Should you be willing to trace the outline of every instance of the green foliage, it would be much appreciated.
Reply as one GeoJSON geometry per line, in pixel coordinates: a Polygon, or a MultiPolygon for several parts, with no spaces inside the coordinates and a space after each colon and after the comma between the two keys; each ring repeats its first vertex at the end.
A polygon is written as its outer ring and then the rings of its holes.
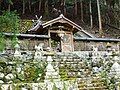
{"type": "Polygon", "coordinates": [[[70,4],[70,5],[74,3],[74,0],[66,0],[66,4],[70,4]]]}
{"type": "Polygon", "coordinates": [[[51,89],[55,90],[59,90],[58,89],[53,81],[54,85],[53,83],[53,88],[51,89]]]}
{"type": "Polygon", "coordinates": [[[35,75],[36,77],[35,71],[35,67],[29,66],[31,65],[26,65],[25,67],[24,74],[26,83],[27,82],[29,82],[34,81],[35,75]]]}
{"type": "MultiPolygon", "coordinates": [[[[30,0],[31,2],[32,5],[40,1],[41,0],[30,0]]],[[[28,1],[29,1],[29,0],[28,0],[28,1]]]]}
{"type": "Polygon", "coordinates": [[[18,33],[19,31],[18,32],[19,28],[19,17],[14,10],[14,12],[12,12],[4,11],[2,15],[0,17],[0,28],[1,32],[5,32],[18,33]]]}
{"type": "Polygon", "coordinates": [[[5,47],[5,39],[4,34],[3,36],[1,32],[0,34],[0,51],[3,51],[5,47]]]}
{"type": "Polygon", "coordinates": [[[30,21],[26,20],[21,20],[20,22],[20,26],[19,31],[20,33],[24,33],[31,28],[31,27],[33,23],[33,22],[29,20],[30,21]]]}
{"type": "Polygon", "coordinates": [[[13,0],[5,0],[6,3],[13,5],[13,1],[12,3],[13,0]]]}
{"type": "MultiPolygon", "coordinates": [[[[20,19],[19,21],[19,16],[17,15],[15,11],[14,12],[4,11],[2,15],[0,17],[0,28],[1,32],[0,30],[1,33],[5,32],[9,32],[14,34],[12,38],[12,43],[13,47],[17,42],[17,39],[16,34],[19,33],[19,23],[20,19]]],[[[0,50],[3,50],[5,45],[5,37],[4,37],[0,35],[0,41],[1,39],[0,44],[0,50]]]]}
{"type": "Polygon", "coordinates": [[[66,69],[63,67],[62,66],[59,70],[59,73],[61,77],[61,80],[66,81],[68,78],[67,72],[68,73],[66,69]]]}
{"type": "MultiPolygon", "coordinates": [[[[110,71],[113,64],[110,60],[106,65],[102,65],[104,66],[104,70],[102,71],[101,71],[100,75],[103,80],[104,84],[107,88],[109,90],[114,90],[116,87],[116,82],[119,81],[119,78],[116,78],[116,76],[110,75],[110,71]]],[[[103,62],[103,64],[104,64],[104,63],[103,62]]]]}
{"type": "Polygon", "coordinates": [[[26,64],[24,68],[24,81],[27,82],[37,82],[38,80],[36,79],[43,79],[44,76],[41,76],[44,74],[44,70],[46,66],[44,63],[43,61],[43,63],[33,64],[35,63],[29,64],[31,63],[26,64]]]}
{"type": "Polygon", "coordinates": [[[65,82],[63,84],[63,90],[67,90],[67,86],[65,82]]]}
{"type": "Polygon", "coordinates": [[[13,49],[18,42],[18,39],[15,34],[12,38],[12,45],[13,49]]]}

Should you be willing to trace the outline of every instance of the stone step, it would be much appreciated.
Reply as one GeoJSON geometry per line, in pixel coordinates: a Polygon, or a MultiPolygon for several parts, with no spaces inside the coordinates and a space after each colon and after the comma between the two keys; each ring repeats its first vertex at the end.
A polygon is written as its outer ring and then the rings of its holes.
{"type": "Polygon", "coordinates": [[[98,86],[94,85],[96,86],[88,86],[85,84],[78,84],[78,86],[79,90],[100,90],[98,89],[103,90],[107,90],[106,87],[107,86],[102,85],[98,86]]]}

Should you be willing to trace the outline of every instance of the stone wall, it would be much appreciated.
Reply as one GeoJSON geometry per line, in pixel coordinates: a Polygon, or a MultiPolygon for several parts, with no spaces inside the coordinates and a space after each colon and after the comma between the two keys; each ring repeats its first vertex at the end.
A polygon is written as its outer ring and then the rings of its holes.
{"type": "MultiPolygon", "coordinates": [[[[97,42],[89,41],[91,42],[83,41],[74,41],[74,50],[77,51],[91,51],[94,45],[95,46],[97,47],[99,51],[103,51],[107,50],[107,44],[110,42],[97,42]]],[[[111,49],[120,50],[120,43],[116,43],[112,42],[109,44],[111,45],[111,49]]]]}
{"type": "MultiPolygon", "coordinates": [[[[107,46],[108,42],[97,42],[89,41],[91,42],[85,41],[74,41],[74,51],[91,51],[94,45],[95,46],[98,48],[98,51],[106,51],[107,50],[107,46]]],[[[34,50],[35,46],[36,45],[43,44],[43,48],[49,47],[49,44],[48,39],[41,39],[39,40],[35,39],[37,40],[33,39],[32,40],[30,39],[24,39],[22,40],[18,40],[20,47],[21,50],[34,50]]],[[[116,43],[112,42],[109,44],[111,45],[111,49],[120,50],[120,43],[116,43]]],[[[6,47],[7,51],[8,49],[12,49],[11,44],[11,42],[8,38],[6,41],[6,47]]]]}
{"type": "MultiPolygon", "coordinates": [[[[18,40],[18,43],[20,47],[20,50],[30,50],[30,51],[35,49],[35,45],[39,46],[37,45],[42,44],[43,44],[43,48],[45,48],[49,46],[48,41],[47,39],[36,40],[24,39],[22,40],[18,40]]],[[[7,50],[12,49],[12,42],[8,39],[6,42],[6,48],[7,50]]]]}

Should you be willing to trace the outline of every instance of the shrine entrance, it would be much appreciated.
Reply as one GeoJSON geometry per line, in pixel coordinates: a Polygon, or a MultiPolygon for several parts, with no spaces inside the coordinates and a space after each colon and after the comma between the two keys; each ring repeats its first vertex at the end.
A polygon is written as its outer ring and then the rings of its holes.
{"type": "Polygon", "coordinates": [[[74,51],[73,42],[73,36],[72,32],[62,30],[58,31],[60,30],[50,30],[50,38],[49,43],[51,48],[56,51],[61,52],[70,52],[74,51]]]}
{"type": "Polygon", "coordinates": [[[61,46],[60,37],[56,34],[58,33],[52,32],[50,34],[50,42],[49,40],[50,44],[49,42],[51,48],[55,51],[60,52],[61,52],[61,46]]]}

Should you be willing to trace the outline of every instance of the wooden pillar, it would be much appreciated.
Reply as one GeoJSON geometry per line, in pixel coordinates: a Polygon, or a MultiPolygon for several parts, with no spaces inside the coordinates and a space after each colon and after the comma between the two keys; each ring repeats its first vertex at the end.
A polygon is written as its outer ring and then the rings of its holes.
{"type": "Polygon", "coordinates": [[[73,37],[74,39],[73,35],[73,32],[71,32],[71,41],[72,51],[74,51],[74,44],[73,37]]]}
{"type": "Polygon", "coordinates": [[[48,33],[49,39],[49,46],[51,49],[51,40],[50,29],[48,29],[48,33]]]}

